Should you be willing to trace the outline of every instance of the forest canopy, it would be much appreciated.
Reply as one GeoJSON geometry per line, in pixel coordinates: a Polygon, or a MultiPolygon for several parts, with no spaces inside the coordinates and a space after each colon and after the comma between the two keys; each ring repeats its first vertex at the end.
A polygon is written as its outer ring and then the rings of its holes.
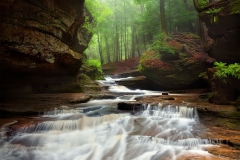
{"type": "Polygon", "coordinates": [[[86,0],[86,7],[93,17],[94,22],[85,26],[94,34],[88,48],[85,52],[89,59],[95,59],[100,60],[101,64],[117,61],[139,56],[144,53],[151,44],[162,36],[163,33],[170,34],[181,32],[187,32],[198,33],[197,27],[198,25],[198,18],[197,13],[191,0],[120,0],[122,1],[114,0],[86,0]],[[161,16],[164,16],[165,20],[161,21],[161,16]],[[166,30],[164,32],[164,25],[166,30]]]}

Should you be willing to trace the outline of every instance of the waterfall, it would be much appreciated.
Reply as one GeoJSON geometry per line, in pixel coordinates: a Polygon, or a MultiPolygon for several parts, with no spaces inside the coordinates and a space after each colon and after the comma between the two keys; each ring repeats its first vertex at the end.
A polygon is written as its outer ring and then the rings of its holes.
{"type": "MultiPolygon", "coordinates": [[[[136,160],[169,159],[174,160],[186,155],[199,155],[206,159],[211,156],[204,148],[211,145],[211,140],[201,138],[201,126],[198,117],[197,110],[186,106],[164,105],[160,103],[156,105],[144,104],[141,110],[133,114],[127,113],[113,113],[112,108],[117,108],[116,104],[120,99],[115,100],[91,101],[83,105],[86,108],[64,109],[55,109],[44,113],[44,115],[35,118],[31,124],[16,128],[10,137],[2,136],[0,138],[1,145],[0,152],[0,156],[2,160],[129,160],[133,159],[136,160]],[[106,112],[109,107],[111,110],[106,112]],[[90,114],[94,111],[94,115],[90,114]],[[104,105],[104,107],[98,107],[104,105]]],[[[17,122],[4,126],[1,131],[4,132],[13,125],[17,126],[17,122]]],[[[113,83],[113,79],[108,78],[108,82],[113,83]]]]}

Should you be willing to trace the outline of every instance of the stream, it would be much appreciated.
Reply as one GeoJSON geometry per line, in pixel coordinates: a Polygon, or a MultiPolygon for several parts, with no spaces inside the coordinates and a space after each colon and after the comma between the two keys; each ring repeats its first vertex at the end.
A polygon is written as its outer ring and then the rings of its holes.
{"type": "Polygon", "coordinates": [[[17,120],[8,124],[1,128],[0,143],[0,154],[1,160],[132,160],[171,160],[182,159],[189,156],[202,156],[207,158],[212,156],[204,148],[214,145],[209,139],[202,139],[201,135],[204,131],[199,121],[197,110],[186,106],[164,105],[160,103],[153,105],[143,103],[141,109],[130,111],[123,111],[116,109],[119,102],[135,101],[136,97],[147,95],[162,95],[161,91],[133,90],[117,85],[114,81],[122,79],[115,79],[107,76],[105,80],[97,81],[100,85],[107,86],[109,91],[116,95],[116,99],[98,99],[92,100],[86,103],[77,104],[73,106],[61,106],[36,117],[30,117],[27,124],[22,124],[17,120]]]}

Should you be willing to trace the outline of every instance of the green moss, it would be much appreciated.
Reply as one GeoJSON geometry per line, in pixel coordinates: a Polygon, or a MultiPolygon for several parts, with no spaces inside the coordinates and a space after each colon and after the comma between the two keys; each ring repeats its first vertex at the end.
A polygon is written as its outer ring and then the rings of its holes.
{"type": "Polygon", "coordinates": [[[173,46],[168,45],[163,41],[159,40],[153,43],[153,45],[147,50],[152,51],[150,50],[156,51],[160,53],[162,53],[175,54],[175,50],[173,46]]]}
{"type": "Polygon", "coordinates": [[[90,77],[85,74],[81,73],[80,75],[79,73],[78,80],[81,87],[87,84],[91,81],[90,77]]]}
{"type": "Polygon", "coordinates": [[[156,59],[160,59],[160,55],[156,52],[154,51],[147,51],[149,52],[145,52],[141,57],[140,60],[140,64],[147,60],[156,59]]]}
{"type": "Polygon", "coordinates": [[[97,60],[85,60],[80,70],[81,73],[83,73],[89,77],[90,79],[95,80],[103,79],[103,72],[101,67],[101,63],[97,60]]]}
{"type": "Polygon", "coordinates": [[[196,4],[196,8],[199,10],[201,10],[208,4],[208,0],[195,0],[196,4]]]}
{"type": "MultiPolygon", "coordinates": [[[[180,59],[183,59],[188,57],[189,56],[184,53],[180,52],[179,55],[180,59]]],[[[186,49],[187,49],[187,48],[186,47],[186,49]]]]}
{"type": "Polygon", "coordinates": [[[233,119],[239,119],[240,117],[240,112],[223,112],[219,114],[223,117],[227,117],[233,119]]]}
{"type": "Polygon", "coordinates": [[[230,2],[231,14],[240,14],[240,0],[235,0],[230,2]]]}
{"type": "Polygon", "coordinates": [[[223,112],[221,113],[220,114],[220,118],[217,120],[219,124],[225,127],[235,130],[240,130],[239,121],[240,116],[240,112],[223,112]]]}
{"type": "Polygon", "coordinates": [[[223,117],[225,118],[218,118],[217,121],[218,125],[228,128],[233,130],[237,130],[240,131],[239,120],[240,119],[235,118],[237,119],[235,119],[231,117],[227,118],[223,117]]]}
{"type": "Polygon", "coordinates": [[[201,38],[197,35],[193,33],[189,32],[185,32],[184,34],[188,37],[192,38],[193,39],[199,39],[201,38]]]}
{"type": "Polygon", "coordinates": [[[151,48],[147,52],[142,55],[140,60],[140,64],[138,68],[141,73],[155,82],[160,85],[169,88],[180,88],[186,86],[195,81],[199,79],[198,74],[204,71],[204,67],[199,67],[205,58],[200,54],[196,54],[196,50],[200,47],[195,43],[196,38],[198,39],[199,37],[193,34],[187,33],[181,33],[179,34],[174,34],[169,38],[161,39],[155,42],[151,48]]]}

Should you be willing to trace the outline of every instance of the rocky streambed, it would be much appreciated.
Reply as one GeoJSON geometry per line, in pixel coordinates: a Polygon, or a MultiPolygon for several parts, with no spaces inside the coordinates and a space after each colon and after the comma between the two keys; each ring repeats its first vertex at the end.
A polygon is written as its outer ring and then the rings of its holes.
{"type": "MultiPolygon", "coordinates": [[[[129,113],[133,114],[145,104],[146,105],[155,106],[161,103],[163,107],[171,105],[176,106],[184,106],[188,108],[192,107],[197,109],[200,123],[202,130],[201,138],[210,140],[214,144],[218,144],[208,148],[205,150],[214,155],[209,159],[240,159],[240,134],[239,121],[240,113],[235,106],[229,105],[221,105],[209,104],[206,99],[208,95],[205,89],[188,90],[184,90],[176,92],[160,92],[152,94],[142,94],[142,90],[129,90],[124,93],[118,92],[109,86],[107,87],[103,85],[103,90],[86,93],[68,93],[46,94],[16,95],[8,96],[1,100],[0,110],[1,126],[2,127],[8,123],[13,123],[14,121],[18,121],[18,123],[14,124],[12,129],[34,124],[47,120],[43,118],[37,121],[32,118],[43,114],[50,111],[59,110],[57,111],[73,110],[77,108],[81,108],[85,109],[89,106],[95,106],[96,109],[99,105],[99,101],[103,100],[105,104],[108,104],[110,109],[104,109],[100,111],[89,113],[88,116],[95,116],[100,113],[105,115],[111,113],[129,113]],[[121,101],[115,101],[116,97],[121,97],[121,101]],[[135,96],[130,101],[129,98],[134,94],[135,96]]],[[[186,154],[188,155],[178,157],[178,159],[204,159],[207,157],[191,154],[186,154]]]]}

